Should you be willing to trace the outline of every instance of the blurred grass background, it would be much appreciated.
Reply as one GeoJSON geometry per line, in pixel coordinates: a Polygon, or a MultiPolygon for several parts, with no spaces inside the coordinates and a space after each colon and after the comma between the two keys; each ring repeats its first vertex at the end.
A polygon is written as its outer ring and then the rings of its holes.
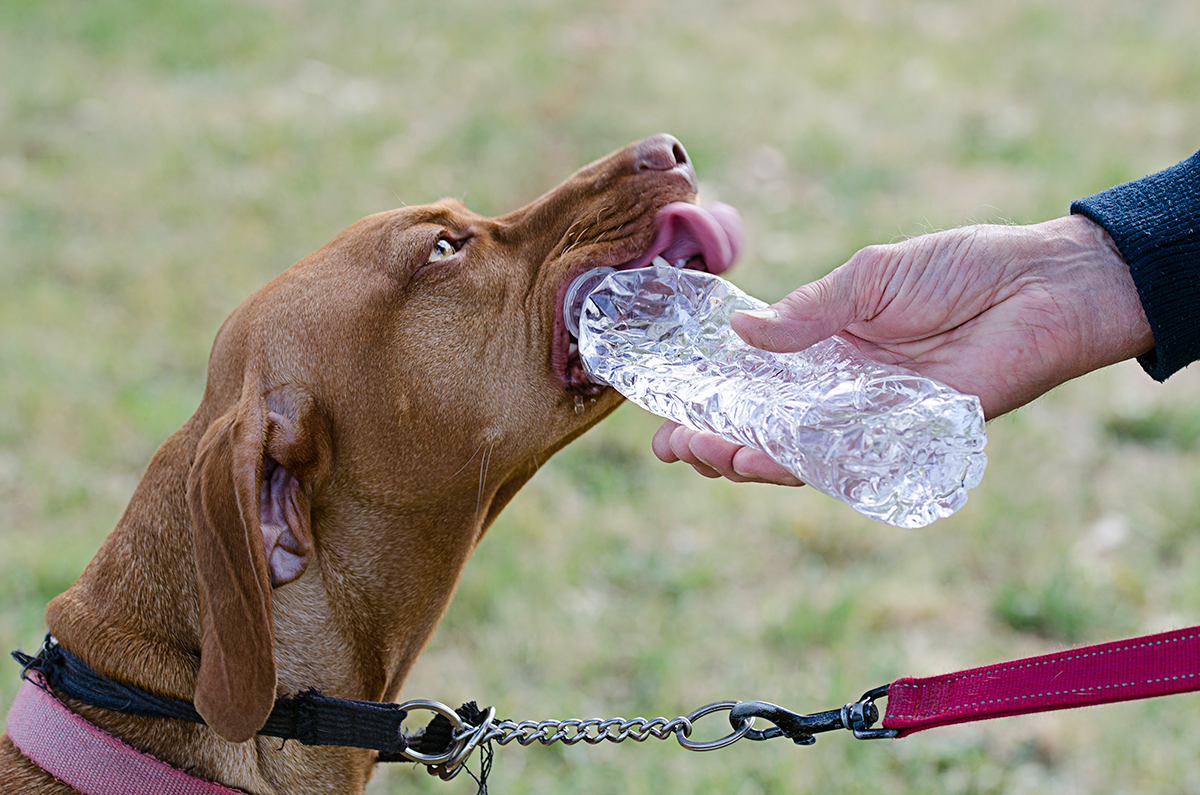
{"type": "MultiPolygon", "coordinates": [[[[150,454],[198,405],[209,345],[221,321],[248,293],[363,215],[454,194],[478,212],[497,214],[529,201],[584,163],[659,130],[679,135],[696,162],[706,200],[722,199],[743,210],[750,247],[733,280],[770,301],[839,264],[860,246],[972,221],[1033,222],[1066,213],[1070,200],[1176,163],[1200,146],[1200,7],[1192,0],[959,1],[811,0],[524,2],[133,1],[0,0],[0,649],[38,646],[45,602],[73,582],[119,515],[150,454]]],[[[832,708],[900,675],[928,675],[1064,646],[1200,623],[1200,373],[1186,372],[1160,387],[1129,363],[1072,383],[990,427],[990,471],[964,511],[921,532],[877,526],[813,491],[717,483],[653,460],[648,442],[658,421],[629,406],[550,462],[503,515],[471,562],[455,602],[403,696],[490,703],[512,719],[684,714],[711,700],[760,698],[808,712],[832,708]]],[[[938,730],[893,743],[827,736],[813,748],[748,742],[708,755],[690,754],[671,744],[497,750],[492,792],[961,793],[1200,792],[1200,698],[1186,697],[938,730]]],[[[445,784],[402,765],[379,773],[371,792],[474,792],[467,777],[445,784]]],[[[18,683],[14,665],[0,680],[0,712],[18,683]]],[[[720,717],[697,729],[722,734],[720,717]]]]}

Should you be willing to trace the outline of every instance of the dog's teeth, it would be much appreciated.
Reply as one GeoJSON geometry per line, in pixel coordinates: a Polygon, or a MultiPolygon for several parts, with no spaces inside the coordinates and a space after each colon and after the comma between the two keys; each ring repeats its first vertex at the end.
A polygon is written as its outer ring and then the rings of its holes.
{"type": "Polygon", "coordinates": [[[685,268],[689,259],[684,257],[678,260],[674,265],[675,268],[681,269],[685,268]]]}
{"type": "Polygon", "coordinates": [[[670,267],[670,263],[664,259],[661,255],[656,257],[652,260],[652,264],[656,266],[670,267]]]}
{"type": "Polygon", "coordinates": [[[569,344],[568,352],[569,356],[575,356],[578,352],[578,345],[574,341],[569,344]]]}

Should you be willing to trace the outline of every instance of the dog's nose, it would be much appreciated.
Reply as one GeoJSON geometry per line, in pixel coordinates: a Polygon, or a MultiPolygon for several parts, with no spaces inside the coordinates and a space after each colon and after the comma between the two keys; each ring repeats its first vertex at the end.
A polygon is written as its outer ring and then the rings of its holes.
{"type": "Polygon", "coordinates": [[[650,170],[663,171],[678,169],[688,175],[691,181],[695,183],[695,175],[693,166],[684,147],[675,137],[668,134],[661,134],[642,141],[635,145],[634,160],[638,171],[650,170]]]}

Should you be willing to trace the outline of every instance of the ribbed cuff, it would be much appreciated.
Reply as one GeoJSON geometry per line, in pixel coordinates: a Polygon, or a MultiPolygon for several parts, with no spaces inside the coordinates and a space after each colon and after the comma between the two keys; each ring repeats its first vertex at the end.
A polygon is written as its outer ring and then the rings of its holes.
{"type": "Polygon", "coordinates": [[[1074,202],[1071,206],[1071,213],[1083,214],[1107,230],[1129,267],[1155,340],[1155,349],[1137,359],[1148,373],[1159,382],[1200,358],[1200,151],[1187,160],[1156,174],[1112,188],[1074,202]]]}

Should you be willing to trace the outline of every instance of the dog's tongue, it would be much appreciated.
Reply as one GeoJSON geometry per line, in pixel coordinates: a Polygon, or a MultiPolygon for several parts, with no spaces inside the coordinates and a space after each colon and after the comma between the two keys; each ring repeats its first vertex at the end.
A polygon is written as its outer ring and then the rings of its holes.
{"type": "Polygon", "coordinates": [[[744,241],[744,231],[740,215],[736,209],[726,204],[715,202],[705,207],[679,202],[666,205],[660,209],[655,218],[657,234],[649,249],[627,267],[644,267],[659,255],[672,264],[682,259],[689,260],[697,256],[702,257],[709,272],[718,275],[729,269],[740,251],[744,241]]]}

